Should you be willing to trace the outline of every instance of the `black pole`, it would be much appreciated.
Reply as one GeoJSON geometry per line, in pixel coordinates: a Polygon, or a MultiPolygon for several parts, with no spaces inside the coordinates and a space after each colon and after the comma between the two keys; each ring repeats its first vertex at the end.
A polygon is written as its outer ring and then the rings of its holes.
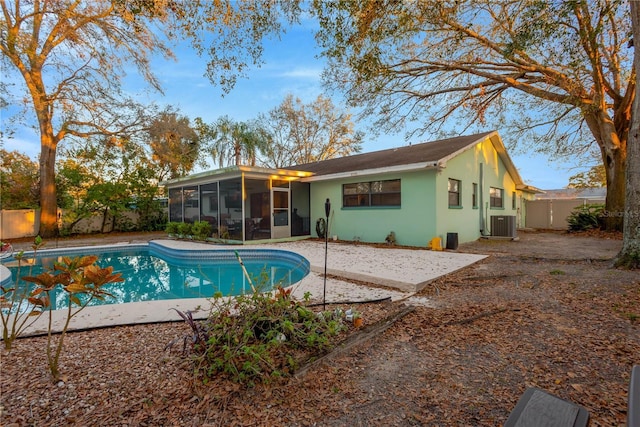
{"type": "Polygon", "coordinates": [[[325,256],[324,277],[323,300],[323,311],[326,311],[326,290],[327,268],[327,261],[328,245],[329,223],[329,217],[331,206],[330,200],[331,199],[327,198],[325,204],[325,215],[326,219],[325,226],[325,256]]]}

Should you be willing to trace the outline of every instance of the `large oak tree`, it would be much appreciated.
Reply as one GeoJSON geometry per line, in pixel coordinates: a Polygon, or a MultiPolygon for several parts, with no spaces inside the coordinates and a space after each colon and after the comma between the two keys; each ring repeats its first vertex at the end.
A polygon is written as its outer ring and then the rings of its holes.
{"type": "Polygon", "coordinates": [[[321,95],[314,101],[307,104],[289,94],[280,105],[271,110],[267,115],[263,115],[260,120],[264,127],[270,131],[272,139],[265,154],[264,166],[279,168],[308,163],[355,154],[360,151],[363,138],[362,132],[356,130],[350,113],[337,109],[330,99],[321,95]]]}
{"type": "Polygon", "coordinates": [[[148,137],[148,142],[152,152],[152,157],[158,168],[157,177],[158,181],[186,176],[194,167],[199,156],[200,138],[196,131],[191,125],[189,118],[173,112],[165,111],[158,115],[153,121],[147,131],[148,137]]]}
{"type": "MultiPolygon", "coordinates": [[[[48,238],[57,232],[56,211],[55,163],[58,146],[67,136],[88,137],[99,135],[117,135],[141,129],[143,111],[121,93],[121,82],[128,66],[134,65],[151,86],[159,90],[159,85],[150,68],[150,58],[154,55],[172,56],[165,39],[189,39],[200,53],[206,54],[210,61],[205,72],[214,82],[220,83],[228,92],[238,75],[243,75],[248,65],[260,63],[262,37],[280,32],[284,16],[294,16],[298,11],[296,2],[247,0],[243,1],[221,0],[213,2],[205,0],[175,1],[167,0],[33,0],[28,2],[0,0],[2,14],[0,24],[0,50],[5,72],[16,74],[25,86],[25,98],[36,118],[40,135],[41,149],[39,165],[40,173],[41,235],[48,238]]],[[[3,90],[8,82],[3,75],[3,90]]]]}
{"type": "Polygon", "coordinates": [[[317,38],[330,62],[324,76],[330,88],[346,92],[349,103],[378,118],[377,127],[383,129],[399,129],[409,120],[420,121],[422,131],[439,129],[444,125],[461,129],[476,123],[490,122],[516,138],[521,137],[531,149],[545,149],[551,152],[569,154],[587,150],[592,143],[597,144],[606,170],[608,227],[621,229],[625,201],[625,175],[632,104],[636,85],[628,43],[630,35],[629,3],[623,0],[582,0],[560,1],[521,0],[420,0],[416,1],[366,0],[355,2],[329,2],[315,0],[312,5],[321,25],[317,38]]]}
{"type": "MultiPolygon", "coordinates": [[[[635,86],[635,98],[633,104],[633,111],[631,127],[627,148],[627,169],[626,178],[627,182],[626,197],[626,205],[624,213],[624,232],[623,247],[617,259],[617,264],[631,268],[640,268],[640,75],[636,72],[634,78],[636,79],[635,86]]],[[[633,25],[634,65],[635,70],[640,69],[640,2],[631,2],[631,17],[633,25]]]]}

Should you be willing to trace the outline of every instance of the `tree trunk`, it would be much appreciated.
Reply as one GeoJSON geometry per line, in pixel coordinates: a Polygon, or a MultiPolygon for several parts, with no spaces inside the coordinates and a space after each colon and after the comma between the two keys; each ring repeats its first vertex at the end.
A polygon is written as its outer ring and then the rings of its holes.
{"type": "Polygon", "coordinates": [[[625,206],[625,189],[627,185],[625,179],[625,171],[628,167],[627,162],[627,148],[624,150],[620,149],[614,150],[608,155],[604,154],[603,158],[606,174],[607,187],[605,207],[605,229],[612,231],[622,231],[623,225],[623,214],[625,206]]]}
{"type": "Polygon", "coordinates": [[[607,186],[605,210],[605,229],[612,231],[622,231],[625,202],[625,190],[626,186],[625,177],[627,165],[627,150],[628,130],[615,128],[613,123],[603,111],[594,111],[585,115],[585,120],[595,139],[600,149],[602,159],[606,174],[606,182],[607,186]]]}
{"type": "Polygon", "coordinates": [[[49,238],[56,237],[58,232],[57,215],[57,205],[55,175],[56,147],[53,136],[46,133],[41,133],[40,173],[40,224],[39,235],[43,238],[49,238]]]}
{"type": "Polygon", "coordinates": [[[640,4],[634,1],[630,2],[634,47],[634,62],[635,74],[631,77],[636,79],[635,94],[632,110],[631,127],[627,143],[626,194],[626,199],[624,212],[623,239],[623,247],[616,260],[616,265],[631,268],[640,268],[640,79],[637,72],[640,68],[640,4]]]}

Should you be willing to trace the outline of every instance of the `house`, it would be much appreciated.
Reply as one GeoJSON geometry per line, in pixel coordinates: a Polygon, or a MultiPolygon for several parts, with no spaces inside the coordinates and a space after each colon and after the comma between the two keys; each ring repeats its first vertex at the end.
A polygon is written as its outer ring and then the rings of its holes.
{"type": "Polygon", "coordinates": [[[205,172],[166,182],[169,194],[169,220],[191,222],[198,220],[210,221],[220,236],[238,241],[283,239],[301,236],[316,236],[316,222],[325,216],[325,201],[330,200],[329,234],[344,240],[358,240],[364,242],[382,242],[393,231],[398,245],[425,246],[434,237],[441,237],[444,242],[449,233],[455,233],[458,242],[472,241],[484,235],[514,236],[516,227],[524,223],[524,200],[533,198],[537,190],[524,184],[508,154],[497,131],[479,134],[464,136],[327,160],[280,169],[239,166],[205,172]]]}

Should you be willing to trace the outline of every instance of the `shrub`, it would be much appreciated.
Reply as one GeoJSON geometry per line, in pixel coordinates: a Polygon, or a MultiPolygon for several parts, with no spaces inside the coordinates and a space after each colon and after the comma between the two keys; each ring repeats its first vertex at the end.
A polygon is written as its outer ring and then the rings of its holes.
{"type": "MultiPolygon", "coordinates": [[[[287,376],[294,372],[299,361],[296,355],[323,352],[330,347],[329,337],[337,334],[344,328],[340,319],[333,319],[329,313],[316,313],[291,297],[290,292],[279,287],[275,294],[271,292],[262,293],[259,285],[252,293],[231,298],[225,298],[219,293],[214,296],[210,315],[205,321],[199,322],[193,320],[190,312],[184,313],[177,310],[181,317],[191,326],[192,335],[183,338],[183,353],[191,353],[195,366],[196,375],[205,383],[217,375],[224,375],[236,382],[252,386],[258,383],[267,383],[275,379],[287,376]]],[[[170,349],[178,340],[174,340],[166,346],[170,349]]]]}
{"type": "Polygon", "coordinates": [[[575,232],[600,228],[602,216],[604,209],[604,205],[600,204],[590,204],[574,208],[571,214],[566,218],[569,225],[569,232],[575,232]]]}
{"type": "Polygon", "coordinates": [[[197,221],[192,225],[191,232],[194,237],[199,240],[205,240],[212,235],[212,227],[210,223],[206,221],[197,221]]]}
{"type": "Polygon", "coordinates": [[[165,229],[165,232],[170,235],[174,235],[178,234],[178,228],[180,223],[176,222],[167,222],[165,229]]]}
{"type": "MultiPolygon", "coordinates": [[[[46,354],[50,373],[54,382],[60,378],[59,361],[70,321],[94,299],[103,299],[111,295],[103,289],[106,284],[123,281],[120,273],[113,274],[113,267],[101,268],[96,265],[97,256],[88,256],[72,258],[62,256],[52,268],[35,276],[21,276],[20,271],[21,262],[25,259],[22,252],[16,256],[19,267],[16,282],[8,287],[2,287],[0,294],[1,316],[3,329],[2,338],[6,349],[10,351],[14,342],[22,332],[44,313],[48,312],[48,320],[46,354]],[[51,309],[51,298],[58,299],[60,295],[65,295],[67,300],[66,318],[59,335],[53,336],[53,315],[51,309]]],[[[34,255],[43,244],[42,240],[38,235],[33,245],[34,255]]],[[[30,268],[29,274],[33,274],[30,268]]]]}
{"type": "Polygon", "coordinates": [[[192,224],[183,222],[178,224],[177,230],[179,235],[184,236],[188,236],[192,235],[192,224]]]}
{"type": "MultiPolygon", "coordinates": [[[[14,342],[22,333],[27,328],[35,322],[43,313],[42,308],[29,303],[30,299],[36,295],[37,290],[33,289],[27,284],[21,284],[18,278],[14,283],[0,287],[0,318],[2,322],[2,339],[5,349],[10,351],[14,342]]],[[[33,264],[25,256],[23,250],[13,256],[18,264],[16,275],[19,279],[22,275],[23,263],[29,266],[28,274],[32,274],[33,264]]],[[[32,245],[33,253],[33,258],[35,258],[38,250],[45,244],[40,236],[36,236],[32,245]]]]}
{"type": "Polygon", "coordinates": [[[50,307],[51,296],[63,291],[67,299],[67,311],[65,320],[60,334],[53,338],[53,320],[52,311],[48,309],[48,328],[46,354],[50,373],[55,383],[60,379],[59,360],[70,321],[94,299],[102,299],[113,296],[102,288],[110,283],[122,282],[121,273],[113,273],[113,267],[102,268],[96,265],[98,257],[94,255],[73,258],[62,257],[60,261],[56,261],[53,268],[38,275],[23,277],[23,280],[35,284],[35,289],[32,293],[29,302],[39,309],[44,310],[50,307]]]}

